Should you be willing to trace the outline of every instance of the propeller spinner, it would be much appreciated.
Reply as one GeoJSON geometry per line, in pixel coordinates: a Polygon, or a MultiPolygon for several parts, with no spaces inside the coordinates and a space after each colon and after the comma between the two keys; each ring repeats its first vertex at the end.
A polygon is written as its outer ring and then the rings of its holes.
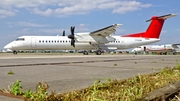
{"type": "Polygon", "coordinates": [[[71,26],[71,30],[70,28],[71,32],[70,36],[69,34],[68,37],[70,40],[71,38],[71,46],[75,47],[75,39],[74,34],[75,26],[71,26]]]}

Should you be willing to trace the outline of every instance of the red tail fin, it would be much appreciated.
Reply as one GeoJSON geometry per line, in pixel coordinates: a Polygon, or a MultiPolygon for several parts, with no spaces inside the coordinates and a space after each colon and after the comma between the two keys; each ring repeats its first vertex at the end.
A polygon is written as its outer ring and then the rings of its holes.
{"type": "Polygon", "coordinates": [[[142,37],[149,38],[159,38],[164,22],[164,19],[158,19],[158,17],[152,17],[152,21],[145,33],[144,33],[142,37]]]}
{"type": "Polygon", "coordinates": [[[149,20],[148,20],[145,22],[152,21],[147,30],[146,31],[146,32],[137,33],[133,34],[130,34],[122,36],[120,37],[136,37],[151,38],[159,38],[161,32],[164,22],[166,19],[177,15],[175,14],[167,14],[169,15],[159,16],[154,16],[149,20]]]}

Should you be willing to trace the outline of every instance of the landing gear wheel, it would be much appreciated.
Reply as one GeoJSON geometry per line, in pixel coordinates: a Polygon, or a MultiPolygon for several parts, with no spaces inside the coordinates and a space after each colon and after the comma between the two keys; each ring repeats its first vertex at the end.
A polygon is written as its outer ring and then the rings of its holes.
{"type": "Polygon", "coordinates": [[[96,55],[101,55],[102,51],[101,53],[101,50],[97,50],[96,53],[96,55]]]}
{"type": "Polygon", "coordinates": [[[13,53],[15,56],[17,53],[17,51],[14,50],[13,53]]]}
{"type": "Polygon", "coordinates": [[[88,55],[88,52],[86,51],[83,52],[84,55],[88,55]]]}

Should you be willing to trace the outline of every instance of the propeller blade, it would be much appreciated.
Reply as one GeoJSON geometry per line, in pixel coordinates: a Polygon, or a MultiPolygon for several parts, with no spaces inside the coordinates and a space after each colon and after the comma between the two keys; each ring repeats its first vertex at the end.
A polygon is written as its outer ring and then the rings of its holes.
{"type": "Polygon", "coordinates": [[[74,34],[75,26],[71,26],[71,30],[70,28],[71,33],[72,34],[68,35],[68,38],[72,39],[71,40],[71,46],[75,47],[75,39],[74,34]]]}
{"type": "Polygon", "coordinates": [[[75,47],[75,40],[71,39],[71,46],[75,47]]]}
{"type": "Polygon", "coordinates": [[[64,29],[62,36],[65,36],[65,31],[64,29]]]}
{"type": "Polygon", "coordinates": [[[74,37],[74,32],[75,26],[71,26],[71,33],[74,37]]]}

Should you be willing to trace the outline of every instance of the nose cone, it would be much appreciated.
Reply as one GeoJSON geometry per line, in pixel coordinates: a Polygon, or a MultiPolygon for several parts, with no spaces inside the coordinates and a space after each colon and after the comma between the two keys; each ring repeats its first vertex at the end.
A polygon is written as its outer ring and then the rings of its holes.
{"type": "Polygon", "coordinates": [[[4,49],[12,49],[12,46],[10,42],[9,45],[8,43],[5,47],[4,45],[4,49]]]}

